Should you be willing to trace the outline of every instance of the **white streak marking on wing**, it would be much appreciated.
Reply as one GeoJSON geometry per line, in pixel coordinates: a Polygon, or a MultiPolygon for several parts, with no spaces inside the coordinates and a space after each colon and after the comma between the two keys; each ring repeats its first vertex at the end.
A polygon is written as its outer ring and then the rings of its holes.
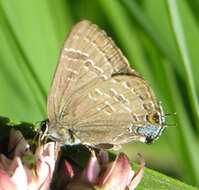
{"type": "Polygon", "coordinates": [[[104,73],[104,70],[99,67],[95,65],[94,64],[94,68],[99,71],[99,72],[104,73]]]}
{"type": "Polygon", "coordinates": [[[118,95],[118,93],[114,88],[110,88],[110,91],[114,93],[116,95],[118,95]]]}
{"type": "Polygon", "coordinates": [[[134,96],[136,94],[134,88],[132,88],[131,91],[134,96]]]}
{"type": "Polygon", "coordinates": [[[88,96],[91,100],[96,101],[97,101],[97,98],[93,97],[89,92],[88,96]]]}
{"type": "Polygon", "coordinates": [[[115,79],[112,79],[111,82],[115,84],[118,83],[115,79]]]}
{"type": "Polygon", "coordinates": [[[129,132],[132,133],[134,131],[132,129],[133,125],[131,122],[128,126],[129,132]]]}
{"type": "Polygon", "coordinates": [[[64,51],[69,52],[73,52],[78,53],[87,57],[89,57],[89,54],[86,53],[76,49],[70,48],[64,48],[64,51]]]}
{"type": "Polygon", "coordinates": [[[151,105],[152,108],[155,109],[154,104],[152,101],[150,101],[151,105]]]}
{"type": "Polygon", "coordinates": [[[91,64],[94,68],[95,64],[91,59],[88,59],[84,61],[84,63],[88,62],[91,63],[91,64]]]}
{"type": "Polygon", "coordinates": [[[101,111],[101,108],[97,107],[96,106],[97,111],[101,111]]]}
{"type": "Polygon", "coordinates": [[[107,106],[109,106],[112,111],[115,111],[115,108],[111,105],[112,104],[107,101],[106,100],[104,104],[107,106]]]}
{"type": "Polygon", "coordinates": [[[124,108],[124,109],[130,113],[132,112],[131,109],[123,104],[120,105],[124,108]]]}
{"type": "Polygon", "coordinates": [[[101,76],[105,79],[103,80],[107,80],[108,78],[108,76],[104,75],[101,76]]]}
{"type": "Polygon", "coordinates": [[[129,87],[126,82],[122,82],[122,86],[124,86],[124,88],[129,89],[129,87]]]}
{"type": "Polygon", "coordinates": [[[80,74],[75,70],[74,70],[71,68],[67,68],[66,70],[73,73],[74,74],[80,74]]]}
{"type": "Polygon", "coordinates": [[[101,95],[105,94],[100,90],[101,89],[96,88],[95,87],[95,92],[96,92],[101,95]]]}
{"type": "Polygon", "coordinates": [[[100,54],[101,54],[104,59],[104,60],[106,63],[107,64],[111,66],[112,66],[108,59],[107,58],[104,52],[102,52],[96,44],[89,39],[85,37],[83,38],[86,42],[87,40],[87,43],[93,44],[92,45],[99,53],[100,54]]]}
{"type": "Polygon", "coordinates": [[[132,113],[132,117],[135,119],[133,120],[139,121],[139,118],[135,112],[133,115],[132,113]]]}
{"type": "Polygon", "coordinates": [[[76,79],[70,78],[68,76],[67,80],[72,81],[74,81],[76,79]]]}
{"type": "Polygon", "coordinates": [[[105,93],[104,92],[104,96],[107,98],[111,98],[111,96],[105,93]]]}
{"type": "Polygon", "coordinates": [[[125,95],[122,94],[120,95],[125,102],[129,105],[130,103],[128,99],[123,96],[125,95]]]}
{"type": "Polygon", "coordinates": [[[121,134],[113,138],[113,142],[117,141],[118,139],[119,138],[125,134],[123,133],[121,133],[121,134]]]}
{"type": "Polygon", "coordinates": [[[110,113],[105,110],[103,110],[104,113],[108,115],[111,115],[111,113],[110,113]]]}

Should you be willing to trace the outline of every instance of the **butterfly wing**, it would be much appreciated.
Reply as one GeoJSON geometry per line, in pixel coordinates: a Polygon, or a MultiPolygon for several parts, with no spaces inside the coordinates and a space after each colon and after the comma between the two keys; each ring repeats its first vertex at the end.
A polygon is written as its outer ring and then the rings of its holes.
{"type": "Polygon", "coordinates": [[[81,21],[73,27],[64,44],[56,70],[48,98],[47,107],[48,115],[50,122],[58,123],[71,129],[74,137],[84,144],[96,145],[105,143],[114,144],[121,144],[137,138],[134,132],[135,126],[142,125],[147,113],[150,111],[160,111],[160,108],[154,97],[152,91],[142,77],[132,69],[131,69],[127,60],[109,37],[94,24],[92,24],[88,21],[81,21]]]}
{"type": "Polygon", "coordinates": [[[144,80],[136,75],[119,73],[120,74],[115,74],[109,79],[105,81],[96,84],[90,88],[83,94],[81,96],[75,95],[73,100],[70,102],[69,107],[73,115],[73,119],[77,121],[73,129],[78,139],[82,142],[93,144],[95,145],[103,143],[115,144],[116,145],[125,143],[134,140],[141,140],[139,135],[136,134],[136,128],[145,125],[151,125],[147,119],[147,115],[151,113],[157,112],[161,112],[158,102],[155,101],[154,96],[151,90],[144,80]]]}
{"type": "Polygon", "coordinates": [[[57,66],[56,70],[51,87],[48,97],[47,105],[47,109],[49,120],[59,120],[60,117],[69,110],[68,103],[73,98],[73,94],[82,93],[93,85],[100,81],[103,81],[111,77],[113,73],[121,72],[129,69],[129,65],[128,62],[121,52],[115,45],[111,39],[106,35],[104,31],[100,30],[95,24],[92,24],[88,21],[84,20],[76,24],[72,29],[64,43],[57,66]]]}

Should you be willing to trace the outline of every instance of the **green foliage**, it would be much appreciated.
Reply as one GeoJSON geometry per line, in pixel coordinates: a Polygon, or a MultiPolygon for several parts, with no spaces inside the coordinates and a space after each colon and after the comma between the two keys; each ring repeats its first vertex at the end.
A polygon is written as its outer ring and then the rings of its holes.
{"type": "MultiPolygon", "coordinates": [[[[198,18],[199,4],[192,0],[144,0],[140,1],[132,0],[97,0],[93,1],[89,0],[59,0],[55,1],[43,0],[26,1],[2,0],[0,3],[0,39],[1,43],[0,50],[0,84],[1,88],[0,97],[0,115],[22,121],[35,122],[45,119],[46,115],[46,98],[55,69],[61,47],[67,33],[75,22],[84,19],[88,19],[102,28],[111,36],[124,53],[131,63],[131,66],[143,75],[153,89],[158,99],[162,101],[163,106],[165,113],[170,113],[177,112],[177,115],[167,119],[167,123],[177,124],[178,126],[168,127],[157,142],[151,145],[136,143],[125,145],[123,150],[131,160],[137,151],[143,153],[147,166],[160,171],[187,183],[195,186],[199,186],[199,166],[198,162],[199,156],[199,115],[198,92],[199,81],[197,76],[199,72],[198,56],[199,42],[198,18]]],[[[169,189],[169,185],[175,189],[193,189],[185,185],[174,188],[172,184],[179,184],[174,180],[169,178],[166,188],[161,187],[161,175],[158,174],[155,181],[145,177],[138,189],[156,189],[169,189]]],[[[149,172],[149,176],[154,174],[149,172]]]]}

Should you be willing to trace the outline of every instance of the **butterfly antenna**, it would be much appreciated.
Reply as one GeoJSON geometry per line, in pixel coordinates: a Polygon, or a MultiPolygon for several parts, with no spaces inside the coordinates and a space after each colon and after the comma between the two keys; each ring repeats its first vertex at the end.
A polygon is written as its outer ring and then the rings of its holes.
{"type": "Polygon", "coordinates": [[[172,124],[164,123],[163,126],[165,126],[166,128],[166,126],[170,127],[171,126],[175,126],[176,128],[177,124],[175,123],[176,124],[172,124]]]}
{"type": "Polygon", "coordinates": [[[175,116],[177,113],[175,111],[174,113],[164,114],[163,117],[175,116]]]}

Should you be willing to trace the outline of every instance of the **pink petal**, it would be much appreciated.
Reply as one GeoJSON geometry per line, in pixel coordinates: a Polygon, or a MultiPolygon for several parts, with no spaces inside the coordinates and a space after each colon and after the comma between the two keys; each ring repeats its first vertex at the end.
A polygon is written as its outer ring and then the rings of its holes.
{"type": "Polygon", "coordinates": [[[139,168],[136,172],[129,186],[129,190],[134,190],[140,182],[143,176],[144,172],[144,160],[143,156],[139,153],[138,152],[139,159],[141,164],[139,168]]]}
{"type": "Polygon", "coordinates": [[[14,181],[12,182],[16,184],[17,188],[17,189],[22,190],[26,190],[27,188],[27,178],[26,173],[23,166],[20,158],[19,157],[15,157],[15,158],[12,163],[11,166],[12,169],[10,170],[14,171],[13,176],[12,174],[11,180],[14,181]]]}
{"type": "Polygon", "coordinates": [[[116,159],[109,168],[105,171],[103,175],[100,179],[99,183],[99,187],[106,189],[122,190],[126,188],[129,178],[129,174],[131,170],[132,170],[131,165],[128,160],[124,153],[119,153],[119,154],[116,159]]]}
{"type": "Polygon", "coordinates": [[[97,181],[100,170],[100,166],[97,158],[94,151],[92,151],[91,155],[88,161],[86,168],[83,173],[83,179],[88,182],[92,184],[96,183],[97,181]]]}
{"type": "Polygon", "coordinates": [[[68,177],[72,179],[74,177],[74,173],[73,169],[71,165],[68,161],[64,160],[64,165],[68,175],[68,177]]]}
{"type": "Polygon", "coordinates": [[[27,142],[24,138],[21,132],[17,130],[13,129],[11,129],[10,134],[8,149],[11,154],[12,157],[17,156],[22,157],[26,152],[29,148],[29,144],[27,142]]]}
{"type": "Polygon", "coordinates": [[[128,187],[131,182],[135,174],[135,173],[132,169],[129,173],[128,182],[127,181],[127,185],[128,187]]]}
{"type": "Polygon", "coordinates": [[[43,182],[38,189],[39,190],[48,190],[50,185],[52,174],[52,173],[50,165],[48,165],[49,170],[47,174],[48,174],[44,181],[43,182]]]}
{"type": "Polygon", "coordinates": [[[56,183],[56,189],[59,189],[64,190],[69,182],[70,182],[75,178],[73,177],[77,177],[76,174],[80,174],[79,169],[79,167],[77,171],[77,166],[73,164],[72,166],[68,161],[64,160],[60,161],[59,162],[59,166],[58,164],[55,172],[54,179],[53,179],[56,183]]]}
{"type": "Polygon", "coordinates": [[[11,161],[1,154],[0,159],[0,166],[1,172],[0,177],[1,175],[0,184],[0,190],[4,190],[4,186],[8,183],[6,189],[21,190],[33,189],[36,190],[44,190],[48,189],[55,166],[55,163],[58,155],[59,149],[55,142],[48,143],[44,145],[37,148],[35,155],[30,152],[29,146],[25,140],[20,132],[12,130],[10,137],[10,151],[12,152],[14,159],[11,161]],[[6,179],[3,182],[1,179],[6,179]],[[33,163],[34,167],[31,167],[33,163]],[[14,186],[13,187],[8,188],[10,186],[14,186]],[[23,165],[22,163],[21,159],[23,161],[23,165]]]}
{"type": "Polygon", "coordinates": [[[58,153],[60,149],[60,147],[54,142],[50,142],[38,148],[37,149],[35,155],[39,159],[43,162],[45,162],[49,164],[51,168],[51,172],[52,171],[54,170],[55,163],[57,159],[58,153]]]}
{"type": "Polygon", "coordinates": [[[6,171],[9,169],[11,162],[12,161],[5,156],[6,155],[1,154],[0,157],[0,168],[6,171]]]}
{"type": "Polygon", "coordinates": [[[11,178],[5,173],[7,172],[4,172],[1,168],[0,170],[0,190],[10,190],[8,189],[13,190],[17,190],[17,189],[16,185],[12,182],[11,178]]]}
{"type": "Polygon", "coordinates": [[[106,151],[102,150],[101,150],[98,155],[97,158],[100,165],[102,165],[108,162],[109,158],[108,157],[108,153],[106,151]]]}
{"type": "Polygon", "coordinates": [[[45,186],[47,186],[46,184],[50,184],[50,180],[53,174],[54,169],[55,167],[55,163],[58,155],[59,147],[55,145],[57,144],[53,142],[51,142],[42,146],[37,149],[35,154],[38,158],[37,164],[36,167],[36,180],[38,184],[45,184],[45,186]]]}

